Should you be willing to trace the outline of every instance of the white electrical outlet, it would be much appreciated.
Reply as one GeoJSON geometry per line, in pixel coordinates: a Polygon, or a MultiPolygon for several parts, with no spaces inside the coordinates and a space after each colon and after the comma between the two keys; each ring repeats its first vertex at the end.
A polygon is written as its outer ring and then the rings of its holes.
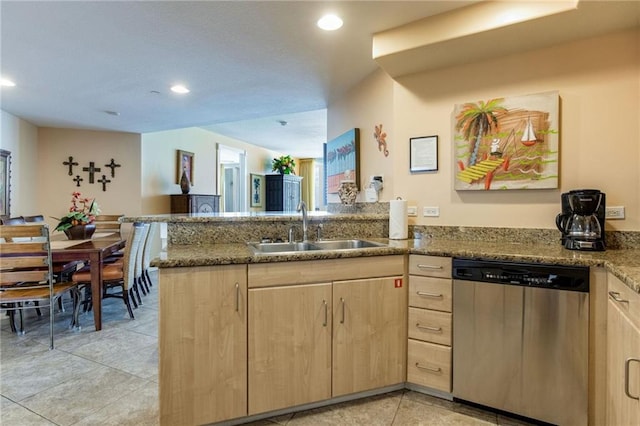
{"type": "Polygon", "coordinates": [[[625,217],[625,207],[623,206],[612,206],[610,207],[606,207],[605,212],[605,218],[608,219],[624,219],[625,217]]]}
{"type": "Polygon", "coordinates": [[[417,215],[417,206],[408,206],[407,209],[407,215],[410,217],[416,217],[417,215]]]}
{"type": "Polygon", "coordinates": [[[439,215],[439,207],[424,207],[423,210],[423,217],[438,217],[439,215]]]}

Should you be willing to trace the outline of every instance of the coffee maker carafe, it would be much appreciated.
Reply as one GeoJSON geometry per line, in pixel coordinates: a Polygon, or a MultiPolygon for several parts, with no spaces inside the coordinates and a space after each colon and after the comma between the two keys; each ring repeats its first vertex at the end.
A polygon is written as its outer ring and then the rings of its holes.
{"type": "Polygon", "coordinates": [[[570,191],[561,195],[562,211],[556,218],[556,225],[562,233],[562,243],[567,249],[576,250],[594,250],[598,251],[605,250],[605,219],[606,199],[605,194],[598,190],[588,189],[570,191]]]}

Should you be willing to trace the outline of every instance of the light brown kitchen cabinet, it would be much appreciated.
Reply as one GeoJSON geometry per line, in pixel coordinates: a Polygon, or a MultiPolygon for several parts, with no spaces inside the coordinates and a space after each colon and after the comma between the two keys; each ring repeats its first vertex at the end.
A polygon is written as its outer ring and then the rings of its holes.
{"type": "Polygon", "coordinates": [[[407,382],[447,393],[451,392],[452,374],[452,299],[451,258],[421,255],[409,255],[409,292],[408,331],[407,382]]]}
{"type": "Polygon", "coordinates": [[[607,425],[640,425],[640,296],[622,283],[619,279],[611,274],[608,274],[608,285],[609,295],[607,325],[607,425]]]}
{"type": "Polygon", "coordinates": [[[247,415],[247,278],[246,265],[226,265],[161,269],[159,276],[160,311],[159,330],[160,425],[187,425],[212,423],[247,415]]]}
{"type": "Polygon", "coordinates": [[[249,390],[249,415],[328,399],[334,397],[403,383],[406,376],[406,284],[404,256],[375,257],[252,264],[248,268],[249,302],[249,336],[248,340],[249,362],[248,378],[249,390]]]}
{"type": "Polygon", "coordinates": [[[334,311],[333,331],[333,397],[382,387],[403,382],[405,374],[406,336],[404,332],[406,313],[406,297],[405,284],[402,276],[344,281],[333,282],[333,301],[334,311]]]}
{"type": "Polygon", "coordinates": [[[332,328],[331,301],[332,288],[331,283],[321,283],[296,286],[258,288],[249,290],[249,354],[248,363],[249,415],[303,404],[331,398],[331,332],[332,328]]]}

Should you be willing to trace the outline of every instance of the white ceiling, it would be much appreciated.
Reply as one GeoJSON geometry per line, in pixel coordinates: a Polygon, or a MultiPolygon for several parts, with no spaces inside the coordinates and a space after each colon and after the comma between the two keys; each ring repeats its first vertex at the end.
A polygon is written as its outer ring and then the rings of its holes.
{"type": "Polygon", "coordinates": [[[326,141],[326,106],[376,69],[371,53],[373,33],[470,4],[474,1],[90,1],[2,1],[0,5],[1,28],[1,74],[18,83],[14,88],[1,88],[0,103],[3,110],[39,126],[91,129],[143,133],[198,126],[238,139],[297,156],[322,156],[321,143],[326,141]],[[314,24],[321,15],[330,11],[341,15],[345,22],[344,28],[334,32],[322,32],[314,24]],[[186,84],[192,92],[181,96],[169,92],[169,86],[178,82],[186,84]],[[119,116],[109,115],[104,111],[117,111],[119,116]],[[288,121],[284,127],[278,121],[288,121]]]}

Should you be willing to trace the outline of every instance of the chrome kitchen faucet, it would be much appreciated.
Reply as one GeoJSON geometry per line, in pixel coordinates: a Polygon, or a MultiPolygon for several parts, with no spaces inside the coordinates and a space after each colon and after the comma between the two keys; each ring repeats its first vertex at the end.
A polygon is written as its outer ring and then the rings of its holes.
{"type": "Polygon", "coordinates": [[[308,241],[308,226],[307,207],[305,202],[304,201],[300,201],[297,207],[297,211],[302,213],[302,226],[303,236],[302,241],[304,242],[308,241]]]}

